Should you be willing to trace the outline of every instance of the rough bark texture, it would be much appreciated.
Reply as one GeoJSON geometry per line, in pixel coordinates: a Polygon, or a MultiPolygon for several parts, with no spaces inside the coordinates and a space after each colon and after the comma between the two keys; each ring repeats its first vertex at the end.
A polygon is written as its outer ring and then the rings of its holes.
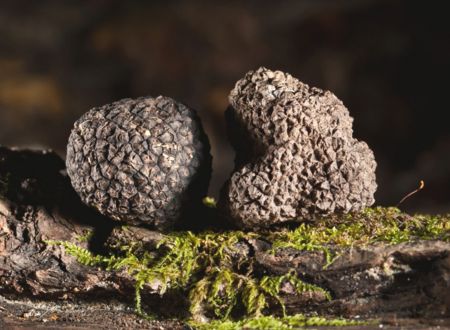
{"type": "Polygon", "coordinates": [[[450,244],[437,241],[423,241],[390,246],[382,245],[347,250],[328,268],[322,269],[326,262],[321,253],[303,252],[292,250],[285,250],[274,256],[257,250],[255,256],[258,264],[270,273],[283,274],[293,268],[305,278],[328,289],[332,293],[333,301],[322,304],[305,306],[302,302],[297,301],[294,296],[286,296],[288,305],[292,311],[307,311],[314,310],[339,315],[354,316],[358,315],[369,316],[383,315],[392,313],[399,317],[404,316],[442,317],[450,315],[450,244]]]}
{"type": "MultiPolygon", "coordinates": [[[[64,171],[64,163],[57,155],[51,152],[16,151],[0,147],[0,236],[0,327],[2,322],[9,326],[21,326],[33,328],[43,322],[57,323],[58,327],[104,328],[119,327],[142,328],[160,328],[161,322],[145,322],[133,312],[134,281],[126,272],[108,272],[79,264],[74,258],[64,252],[63,247],[46,245],[45,240],[61,240],[75,242],[81,246],[88,246],[80,238],[92,230],[98,241],[91,244],[91,249],[99,251],[102,245],[103,238],[107,237],[112,229],[111,221],[85,206],[73,190],[64,171]]],[[[169,322],[172,327],[181,326],[176,322],[169,322]]]]}
{"type": "MultiPolygon", "coordinates": [[[[48,246],[44,240],[65,240],[86,246],[79,237],[92,230],[94,237],[89,243],[90,250],[101,252],[103,247],[138,239],[151,247],[161,238],[161,234],[142,228],[130,227],[125,232],[118,227],[113,228],[114,223],[84,205],[73,191],[65,174],[63,161],[51,152],[14,151],[0,146],[0,327],[14,327],[33,328],[42,323],[60,328],[101,328],[130,327],[134,328],[183,327],[179,322],[144,321],[133,314],[134,282],[126,272],[109,272],[81,265],[58,246],[48,246]]],[[[332,265],[324,269],[326,261],[322,253],[283,249],[274,255],[268,252],[270,245],[260,240],[250,240],[240,252],[244,257],[253,258],[256,269],[267,274],[283,274],[294,269],[305,279],[330,291],[333,297],[332,302],[325,301],[321,295],[305,296],[296,295],[289,287],[283,288],[283,296],[290,312],[315,311],[329,315],[372,317],[379,317],[393,324],[409,324],[434,318],[435,325],[445,325],[450,315],[450,244],[438,241],[420,241],[394,245],[379,245],[345,250],[332,265]]],[[[154,294],[154,286],[148,285],[143,291],[148,307],[169,314],[185,305],[184,300],[170,295],[160,298],[154,294]]]]}

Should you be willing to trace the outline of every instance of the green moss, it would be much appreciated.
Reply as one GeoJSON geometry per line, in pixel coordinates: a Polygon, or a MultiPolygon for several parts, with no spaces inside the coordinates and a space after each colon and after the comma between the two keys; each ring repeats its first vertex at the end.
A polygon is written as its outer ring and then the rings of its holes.
{"type": "Polygon", "coordinates": [[[144,285],[148,283],[159,283],[158,294],[163,295],[168,290],[180,290],[188,294],[190,301],[190,311],[194,319],[199,319],[204,315],[208,315],[222,319],[228,318],[241,304],[245,307],[246,315],[257,317],[262,316],[267,304],[267,299],[271,298],[278,302],[284,313],[285,308],[279,293],[281,285],[285,282],[289,282],[298,293],[313,292],[317,291],[330,298],[329,293],[319,287],[304,282],[293,273],[280,276],[265,276],[259,277],[254,274],[252,266],[247,260],[232,260],[239,257],[236,246],[239,242],[248,240],[258,236],[253,233],[245,233],[237,231],[222,233],[203,233],[195,235],[190,232],[173,233],[165,236],[158,244],[156,253],[143,252],[138,242],[130,246],[121,246],[121,255],[101,256],[94,255],[87,250],[79,247],[73,243],[49,241],[46,243],[64,246],[67,253],[75,257],[80,263],[90,266],[101,266],[108,270],[118,270],[124,268],[136,279],[136,309],[139,314],[145,315],[142,309],[140,293],[144,285]]]}
{"type": "Polygon", "coordinates": [[[204,205],[210,208],[216,208],[217,206],[217,202],[214,197],[205,196],[202,201],[204,205]]]}
{"type": "Polygon", "coordinates": [[[80,263],[87,266],[96,266],[102,263],[105,258],[101,256],[97,256],[92,254],[91,252],[86,249],[80,247],[75,244],[70,242],[62,241],[47,240],[44,242],[48,245],[52,245],[63,246],[66,252],[70,255],[74,256],[77,260],[80,263]]]}
{"type": "Polygon", "coordinates": [[[306,283],[298,278],[298,277],[292,270],[290,273],[280,276],[264,276],[261,280],[259,284],[260,290],[270,296],[277,300],[282,309],[284,317],[286,316],[286,312],[284,304],[279,298],[280,289],[282,285],[287,282],[291,284],[296,292],[300,294],[309,293],[317,293],[321,294],[328,300],[332,300],[330,293],[322,288],[315,285],[306,283]]]}
{"type": "Polygon", "coordinates": [[[394,244],[416,240],[437,240],[450,241],[450,225],[449,216],[417,215],[413,216],[403,213],[397,208],[376,207],[367,209],[360,213],[341,215],[336,215],[321,219],[313,223],[303,223],[294,230],[286,230],[267,234],[272,244],[272,251],[282,248],[291,248],[309,251],[323,251],[329,265],[334,257],[329,247],[338,247],[365,246],[379,242],[394,244]]]}
{"type": "Polygon", "coordinates": [[[307,316],[300,314],[295,314],[297,315],[279,317],[267,316],[263,316],[255,318],[250,318],[238,321],[225,320],[223,321],[218,320],[203,324],[192,322],[191,325],[198,330],[230,330],[253,329],[269,329],[286,330],[309,326],[337,326],[335,327],[364,325],[369,323],[365,322],[340,318],[331,319],[315,316],[307,316]]]}
{"type": "MultiPolygon", "coordinates": [[[[395,208],[375,208],[366,210],[360,214],[338,215],[321,219],[313,223],[303,223],[293,230],[271,231],[259,234],[234,231],[218,233],[206,232],[195,234],[189,231],[172,233],[164,236],[155,250],[146,251],[139,241],[116,248],[119,252],[109,256],[99,256],[68,242],[47,242],[62,246],[82,264],[90,266],[101,266],[108,270],[126,269],[135,279],[136,310],[141,316],[150,317],[143,311],[140,294],[142,289],[147,283],[158,283],[158,294],[163,295],[169,290],[177,290],[188,297],[190,302],[190,312],[194,321],[203,321],[205,317],[224,321],[231,318],[236,319],[244,317],[243,321],[216,323],[219,329],[233,329],[252,325],[261,322],[263,328],[273,322],[280,326],[301,326],[309,322],[317,326],[320,322],[334,322],[339,325],[339,321],[326,320],[321,318],[307,318],[303,316],[287,316],[280,289],[287,283],[299,294],[319,294],[329,300],[332,296],[324,289],[304,281],[293,272],[280,276],[271,276],[257,273],[253,270],[252,258],[244,258],[238,253],[238,249],[246,248],[249,240],[256,238],[261,238],[271,243],[273,252],[283,248],[324,252],[329,265],[335,257],[331,251],[336,251],[335,247],[346,247],[384,242],[391,244],[420,239],[438,239],[450,242],[450,222],[448,217],[418,215],[413,217],[403,213],[395,208]],[[277,302],[284,317],[278,319],[263,317],[269,302],[277,302]]],[[[320,325],[332,325],[326,323],[320,325]]]]}
{"type": "Polygon", "coordinates": [[[95,233],[91,230],[85,230],[82,235],[77,236],[77,241],[81,243],[90,241],[94,234],[95,233]]]}

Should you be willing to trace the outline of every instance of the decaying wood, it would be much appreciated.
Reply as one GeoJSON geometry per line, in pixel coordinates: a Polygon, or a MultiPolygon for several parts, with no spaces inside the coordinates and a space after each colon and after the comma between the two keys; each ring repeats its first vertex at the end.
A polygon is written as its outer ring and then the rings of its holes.
{"type": "MultiPolygon", "coordinates": [[[[150,248],[161,238],[161,234],[143,228],[131,227],[124,231],[114,223],[84,205],[73,190],[65,174],[63,161],[52,152],[17,151],[0,147],[0,318],[14,323],[27,318],[22,315],[15,315],[12,299],[23,305],[23,299],[32,299],[27,306],[39,304],[36,299],[45,299],[47,303],[68,304],[76,302],[81,306],[86,306],[86,315],[97,315],[89,304],[100,304],[109,301],[111,305],[123,303],[127,306],[133,307],[134,281],[125,271],[113,272],[81,265],[60,246],[46,245],[45,240],[61,240],[73,242],[86,247],[97,253],[106,252],[101,248],[118,243],[136,240],[144,241],[150,248]],[[91,231],[95,234],[89,244],[80,239],[91,231]]],[[[327,289],[333,296],[332,301],[327,301],[322,294],[297,295],[289,286],[283,287],[283,297],[290,312],[315,311],[329,315],[372,317],[413,317],[446,319],[450,317],[450,244],[439,241],[421,241],[392,245],[380,244],[373,246],[348,249],[340,252],[340,256],[329,266],[324,268],[326,261],[323,253],[282,249],[275,254],[269,253],[270,245],[263,241],[252,239],[239,251],[241,257],[252,258],[256,270],[268,274],[285,274],[294,269],[303,279],[327,289]]],[[[170,296],[159,298],[154,295],[156,287],[150,284],[144,288],[143,293],[148,294],[149,304],[181,306],[172,302],[178,299],[170,296]]],[[[106,313],[111,321],[115,317],[132,317],[132,308],[124,308],[120,310],[106,313]]],[[[80,316],[71,323],[90,324],[80,316]]],[[[101,321],[96,321],[95,325],[101,329],[101,321]]],[[[133,324],[141,324],[136,317],[133,324]]]]}
{"type": "Polygon", "coordinates": [[[302,252],[291,250],[285,250],[274,256],[266,253],[257,251],[255,257],[259,265],[268,272],[278,274],[286,273],[290,269],[294,269],[306,279],[325,288],[330,291],[333,297],[333,301],[311,306],[302,304],[294,297],[287,297],[291,310],[312,310],[350,317],[358,315],[366,317],[384,315],[391,313],[397,316],[418,316],[437,317],[450,316],[450,244],[438,241],[421,241],[388,246],[384,244],[362,248],[347,249],[329,267],[323,268],[326,264],[325,258],[320,254],[309,252],[302,252]]]}
{"type": "Polygon", "coordinates": [[[87,245],[78,239],[90,231],[108,231],[111,226],[108,221],[84,206],[70,188],[70,184],[62,173],[64,166],[63,162],[53,153],[11,151],[1,147],[0,152],[0,171],[7,174],[8,188],[0,202],[0,292],[45,297],[87,293],[97,291],[109,292],[126,291],[131,285],[130,279],[126,274],[105,272],[80,265],[74,258],[66,254],[61,246],[50,246],[45,243],[46,240],[59,240],[77,242],[80,246],[87,245]]]}

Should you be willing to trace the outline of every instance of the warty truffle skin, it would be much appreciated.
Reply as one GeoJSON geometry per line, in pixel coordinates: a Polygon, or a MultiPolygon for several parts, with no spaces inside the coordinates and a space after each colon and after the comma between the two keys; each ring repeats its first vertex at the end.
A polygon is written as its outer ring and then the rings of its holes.
{"type": "Polygon", "coordinates": [[[374,156],[367,144],[353,138],[352,120],[346,107],[333,93],[309,86],[286,73],[261,68],[249,72],[237,82],[229,97],[230,105],[226,115],[230,140],[236,151],[235,171],[222,190],[219,206],[239,227],[246,228],[268,227],[286,222],[300,222],[333,213],[345,213],[360,210],[374,203],[374,194],[377,186],[375,175],[376,164],[374,156]]]}
{"type": "Polygon", "coordinates": [[[206,195],[211,169],[211,159],[208,139],[194,110],[168,97],[160,96],[156,98],[146,97],[134,99],[125,99],[92,109],[83,115],[75,124],[68,141],[66,162],[67,172],[74,188],[80,196],[83,202],[95,208],[101,213],[113,219],[132,224],[144,224],[162,230],[170,229],[180,218],[183,212],[206,195]]]}

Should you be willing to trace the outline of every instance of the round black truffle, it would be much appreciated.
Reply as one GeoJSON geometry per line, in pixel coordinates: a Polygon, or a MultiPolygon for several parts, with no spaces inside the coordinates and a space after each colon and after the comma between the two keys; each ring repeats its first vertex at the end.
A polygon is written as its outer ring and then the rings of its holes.
{"type": "Polygon", "coordinates": [[[184,209],[206,195],[211,169],[211,157],[209,153],[209,143],[195,111],[168,97],[161,96],[133,99],[125,99],[93,109],[86,113],[75,123],[68,142],[66,163],[67,171],[73,186],[85,203],[95,208],[101,213],[116,220],[134,224],[145,224],[164,230],[172,227],[179,218],[184,209]]]}
{"type": "Polygon", "coordinates": [[[228,126],[230,139],[236,150],[236,169],[222,191],[220,206],[238,226],[246,228],[265,227],[280,223],[294,221],[298,222],[336,212],[357,211],[374,203],[373,195],[376,189],[375,173],[376,163],[372,152],[366,144],[353,138],[352,119],[343,103],[331,92],[308,86],[286,73],[261,68],[255,71],[248,72],[245,77],[237,82],[229,97],[231,107],[227,110],[228,126]]]}

